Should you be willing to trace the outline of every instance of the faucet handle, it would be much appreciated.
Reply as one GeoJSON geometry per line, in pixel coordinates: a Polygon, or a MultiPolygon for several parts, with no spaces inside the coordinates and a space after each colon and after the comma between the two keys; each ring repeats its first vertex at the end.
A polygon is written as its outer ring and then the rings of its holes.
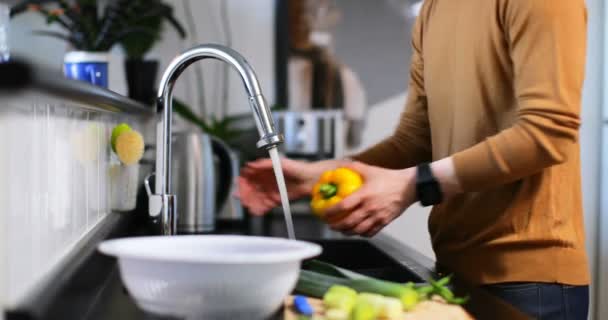
{"type": "Polygon", "coordinates": [[[144,180],[144,184],[146,191],[147,194],[149,198],[149,214],[151,217],[156,218],[161,214],[162,208],[162,198],[160,195],[152,193],[150,185],[149,180],[152,176],[156,176],[154,172],[153,172],[146,176],[144,180]]]}
{"type": "Polygon", "coordinates": [[[146,176],[144,180],[144,184],[146,191],[147,195],[150,197],[153,195],[151,189],[150,185],[149,180],[152,176],[155,176],[155,172],[152,172],[146,176]]]}

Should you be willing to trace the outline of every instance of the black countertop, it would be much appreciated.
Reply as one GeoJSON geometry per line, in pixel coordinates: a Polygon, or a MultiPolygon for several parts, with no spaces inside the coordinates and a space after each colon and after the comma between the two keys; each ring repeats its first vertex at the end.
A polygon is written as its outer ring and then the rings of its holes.
{"type": "MultiPolygon", "coordinates": [[[[76,262],[65,267],[72,269],[69,277],[49,283],[49,288],[40,292],[22,305],[6,314],[6,320],[24,319],[39,320],[45,319],[114,320],[171,320],[166,317],[159,317],[145,313],[137,307],[122,285],[116,262],[113,258],[106,257],[96,252],[96,244],[104,238],[146,235],[154,232],[153,228],[146,222],[145,217],[135,215],[129,216],[123,215],[115,222],[117,226],[110,232],[106,232],[99,241],[82,250],[76,262]]],[[[454,277],[455,290],[459,294],[469,294],[472,300],[464,307],[477,319],[507,319],[512,320],[528,319],[519,312],[481,289],[470,286],[454,277]]],[[[442,276],[435,273],[435,262],[429,258],[389,237],[379,236],[368,241],[401,265],[405,267],[422,280],[442,276]]],[[[285,232],[281,218],[269,216],[262,218],[250,218],[244,223],[227,223],[218,225],[217,234],[237,234],[267,236],[284,236],[285,232]]],[[[294,220],[297,235],[303,239],[318,239],[327,234],[323,226],[315,219],[309,216],[295,215],[294,220]]],[[[279,313],[271,320],[282,318],[279,313]]]]}

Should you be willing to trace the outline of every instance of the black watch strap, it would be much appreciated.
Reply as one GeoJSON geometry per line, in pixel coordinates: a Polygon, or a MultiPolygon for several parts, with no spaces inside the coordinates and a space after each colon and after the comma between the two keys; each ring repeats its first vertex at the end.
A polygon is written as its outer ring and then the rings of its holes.
{"type": "Polygon", "coordinates": [[[417,198],[422,206],[428,206],[438,204],[442,202],[443,196],[440,186],[438,182],[434,176],[431,170],[429,163],[424,163],[417,166],[416,181],[416,190],[417,198]]]}

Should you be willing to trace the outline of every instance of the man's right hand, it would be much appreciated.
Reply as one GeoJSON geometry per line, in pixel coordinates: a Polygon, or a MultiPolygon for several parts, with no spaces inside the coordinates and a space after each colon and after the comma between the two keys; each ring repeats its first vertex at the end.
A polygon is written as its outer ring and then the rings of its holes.
{"type": "MultiPolygon", "coordinates": [[[[271,160],[267,158],[248,163],[241,171],[240,177],[238,178],[239,190],[237,195],[245,207],[249,209],[250,213],[254,215],[262,215],[281,204],[280,197],[273,169],[271,160]]],[[[281,162],[288,192],[288,196],[290,200],[295,200],[301,198],[310,194],[315,183],[324,171],[334,169],[344,162],[336,160],[331,160],[315,162],[307,162],[291,160],[285,158],[281,158],[281,162]]]]}

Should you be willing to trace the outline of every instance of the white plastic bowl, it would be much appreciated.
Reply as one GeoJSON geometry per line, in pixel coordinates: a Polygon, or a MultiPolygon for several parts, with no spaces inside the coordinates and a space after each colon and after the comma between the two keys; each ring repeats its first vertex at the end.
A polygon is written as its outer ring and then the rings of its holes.
{"type": "Polygon", "coordinates": [[[106,241],[100,244],[99,249],[102,253],[118,257],[121,278],[131,295],[142,309],[153,314],[183,317],[190,319],[265,319],[278,309],[285,298],[295,286],[302,260],[320,254],[322,248],[315,244],[278,238],[238,236],[208,236],[165,236],[126,238],[106,241]]]}

